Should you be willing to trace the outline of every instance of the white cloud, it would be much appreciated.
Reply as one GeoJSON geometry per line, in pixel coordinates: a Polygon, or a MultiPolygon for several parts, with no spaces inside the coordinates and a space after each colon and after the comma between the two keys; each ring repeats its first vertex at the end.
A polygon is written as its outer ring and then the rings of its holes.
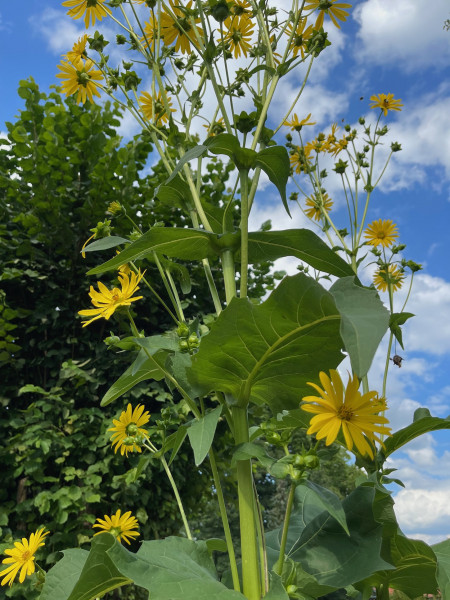
{"type": "Polygon", "coordinates": [[[446,65],[450,56],[448,40],[448,34],[443,28],[444,21],[448,18],[448,0],[397,0],[390,2],[383,0],[368,0],[356,6],[353,15],[360,27],[358,34],[360,42],[358,46],[358,60],[379,65],[397,66],[400,61],[404,70],[413,71],[419,67],[430,66],[434,67],[446,65]]]}
{"type": "Polygon", "coordinates": [[[441,489],[417,488],[411,488],[399,491],[395,497],[395,509],[400,526],[405,532],[424,530],[429,533],[442,535],[441,540],[450,537],[450,504],[448,500],[450,492],[450,485],[448,484],[441,489]]]}

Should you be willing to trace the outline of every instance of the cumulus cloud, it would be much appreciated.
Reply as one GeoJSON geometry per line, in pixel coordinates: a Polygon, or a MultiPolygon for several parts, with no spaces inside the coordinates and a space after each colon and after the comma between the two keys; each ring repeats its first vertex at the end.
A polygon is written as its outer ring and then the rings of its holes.
{"type": "Polygon", "coordinates": [[[448,17],[448,0],[397,0],[391,3],[384,0],[368,0],[356,6],[353,15],[360,27],[358,37],[362,44],[358,48],[358,57],[360,61],[377,65],[393,65],[397,66],[400,61],[404,70],[413,71],[420,67],[429,66],[433,67],[447,65],[450,55],[448,40],[448,33],[443,30],[443,23],[448,17]]]}

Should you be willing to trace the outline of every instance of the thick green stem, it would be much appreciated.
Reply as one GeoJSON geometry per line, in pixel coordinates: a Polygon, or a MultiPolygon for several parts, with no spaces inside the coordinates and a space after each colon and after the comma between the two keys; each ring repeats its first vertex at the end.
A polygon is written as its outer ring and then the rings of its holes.
{"type": "Polygon", "coordinates": [[[284,522],[280,547],[279,559],[278,559],[275,570],[277,574],[281,576],[283,568],[288,532],[289,524],[294,500],[295,492],[296,485],[292,481],[287,502],[284,522]]]}
{"type": "Polygon", "coordinates": [[[222,254],[222,265],[227,305],[229,304],[232,298],[236,296],[235,268],[234,263],[234,258],[232,250],[225,250],[222,254]]]}
{"type": "Polygon", "coordinates": [[[241,223],[240,227],[241,231],[241,267],[240,290],[240,297],[243,298],[247,297],[248,271],[248,220],[249,216],[248,193],[248,173],[247,169],[240,169],[241,207],[241,223]]]}
{"type": "Polygon", "coordinates": [[[222,488],[215,458],[214,452],[211,449],[209,453],[209,458],[211,466],[219,507],[221,517],[229,556],[231,573],[232,574],[233,586],[236,591],[240,591],[240,585],[239,576],[232,539],[222,488]]]}
{"type": "MultiPolygon", "coordinates": [[[[251,459],[237,461],[236,469],[237,473],[239,506],[242,562],[243,593],[248,600],[261,600],[261,587],[258,557],[258,549],[255,524],[256,515],[254,499],[252,467],[251,459]]],[[[235,433],[235,445],[248,442],[249,438],[247,407],[233,406],[232,411],[235,433]]]]}

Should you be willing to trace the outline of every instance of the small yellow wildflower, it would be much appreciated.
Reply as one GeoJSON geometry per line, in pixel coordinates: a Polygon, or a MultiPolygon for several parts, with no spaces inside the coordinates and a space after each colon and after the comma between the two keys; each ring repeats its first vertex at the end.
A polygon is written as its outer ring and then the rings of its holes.
{"type": "Polygon", "coordinates": [[[11,586],[17,574],[20,570],[19,583],[23,582],[26,576],[33,574],[35,571],[35,554],[40,546],[44,546],[44,539],[50,532],[44,532],[44,527],[31,534],[29,540],[26,538],[22,538],[21,542],[14,542],[14,548],[4,550],[4,552],[8,557],[1,562],[10,565],[0,572],[0,577],[3,576],[1,583],[2,586],[8,584],[11,586]]]}
{"type": "Polygon", "coordinates": [[[389,110],[401,111],[402,104],[400,99],[394,99],[394,94],[390,93],[391,94],[380,94],[371,96],[370,99],[374,104],[370,105],[370,108],[380,108],[383,112],[386,117],[389,110]]]}
{"type": "MultiPolygon", "coordinates": [[[[80,63],[81,59],[86,59],[87,57],[86,50],[86,46],[88,37],[86,33],[83,36],[79,38],[77,42],[73,46],[72,50],[68,52],[65,56],[68,62],[69,62],[76,66],[80,63]]],[[[81,65],[83,64],[81,61],[81,65]]]]}
{"type": "Polygon", "coordinates": [[[315,194],[311,196],[306,199],[305,203],[307,207],[304,211],[307,217],[319,221],[325,212],[330,212],[333,205],[333,201],[329,197],[327,193],[320,194],[315,194]]]}
{"type": "Polygon", "coordinates": [[[62,71],[55,76],[65,81],[62,84],[63,92],[68,96],[77,93],[76,102],[80,102],[85,103],[87,98],[93,104],[93,95],[100,97],[98,90],[98,81],[102,80],[103,76],[101,72],[94,69],[94,65],[93,61],[88,59],[85,63],[80,59],[76,64],[72,64],[66,61],[56,67],[62,71]]]}
{"type": "MultiPolygon", "coordinates": [[[[147,92],[140,93],[139,101],[140,107],[145,118],[154,123],[157,127],[169,122],[169,117],[166,111],[160,90],[155,98],[147,92]]],[[[167,96],[167,103],[171,112],[176,112],[172,107],[172,101],[170,96],[167,96]]]]}
{"type": "Polygon", "coordinates": [[[115,536],[118,542],[124,541],[128,544],[130,544],[129,538],[133,539],[139,536],[139,532],[134,530],[138,528],[138,522],[136,518],[131,515],[131,510],[121,515],[121,510],[119,509],[113,516],[104,515],[104,519],[98,518],[93,526],[93,527],[102,530],[97,532],[93,535],[98,535],[105,532],[108,532],[115,536]]]}
{"type": "Polygon", "coordinates": [[[386,426],[389,422],[385,417],[378,414],[383,408],[380,404],[377,392],[371,391],[361,394],[358,390],[360,384],[357,376],[350,377],[345,389],[339,373],[332,369],[329,376],[323,372],[318,373],[322,388],[311,382],[307,383],[319,393],[319,396],[308,396],[303,398],[302,409],[315,415],[311,420],[307,434],[315,434],[318,440],[324,439],[327,446],[335,441],[341,429],[343,434],[346,446],[350,450],[355,446],[361,455],[369,455],[372,460],[374,456],[373,449],[375,440],[382,443],[380,438],[375,434],[390,435],[390,429],[386,426]]]}
{"type": "Polygon", "coordinates": [[[200,38],[204,37],[202,28],[197,27],[197,23],[200,23],[200,19],[196,18],[193,25],[191,20],[186,17],[186,12],[192,12],[192,0],[190,0],[182,11],[177,0],[169,0],[170,10],[170,14],[165,11],[161,13],[161,35],[167,47],[174,43],[176,52],[180,51],[184,54],[188,54],[192,52],[191,47],[191,42],[196,48],[197,44],[197,34],[200,38]]]}
{"type": "MultiPolygon", "coordinates": [[[[313,33],[313,29],[312,25],[306,26],[307,22],[307,18],[301,18],[298,23],[296,27],[290,44],[289,49],[293,54],[294,58],[300,52],[303,59],[305,55],[306,44],[311,37],[313,33]]],[[[289,23],[286,29],[286,33],[290,39],[293,28],[293,24],[289,23]]]]}
{"type": "Polygon", "coordinates": [[[224,21],[225,35],[224,37],[225,43],[229,44],[230,50],[234,55],[235,58],[239,58],[241,54],[247,58],[248,53],[251,48],[251,39],[254,29],[254,25],[246,14],[244,14],[238,18],[237,16],[229,17],[224,21]]]}
{"type": "Polygon", "coordinates": [[[81,18],[84,14],[85,27],[88,28],[90,21],[94,27],[96,19],[100,22],[104,17],[112,14],[110,10],[107,6],[104,6],[106,0],[67,0],[62,3],[62,6],[71,7],[67,14],[71,17],[75,19],[81,18]]]}
{"type": "Polygon", "coordinates": [[[340,28],[338,20],[345,22],[349,14],[345,9],[351,8],[352,4],[343,3],[336,0],[313,0],[304,6],[305,11],[312,10],[316,10],[320,11],[313,29],[318,30],[323,26],[325,13],[329,16],[335,26],[340,28]]]}
{"type": "Polygon", "coordinates": [[[389,289],[389,284],[392,288],[392,291],[396,291],[402,288],[404,277],[403,271],[391,263],[388,267],[380,268],[375,272],[373,279],[374,284],[376,288],[380,291],[385,292],[389,289]]]}
{"type": "Polygon", "coordinates": [[[133,410],[131,404],[129,403],[126,410],[122,412],[118,420],[116,419],[113,420],[113,427],[107,430],[114,432],[111,437],[111,445],[115,445],[114,452],[120,449],[121,455],[125,454],[127,456],[129,452],[141,452],[140,442],[149,437],[147,431],[141,427],[149,421],[150,417],[148,410],[144,412],[144,405],[139,405],[133,410]]]}
{"type": "Polygon", "coordinates": [[[397,225],[391,220],[384,220],[380,219],[369,224],[364,233],[367,244],[375,246],[381,245],[384,247],[390,246],[398,236],[397,225]]]}
{"type": "Polygon", "coordinates": [[[306,118],[300,120],[295,112],[292,117],[291,121],[285,120],[283,124],[290,127],[294,131],[301,131],[303,126],[311,126],[317,123],[310,121],[311,113],[309,113],[306,118]]]}
{"type": "Polygon", "coordinates": [[[138,274],[132,272],[129,278],[127,274],[119,274],[119,280],[121,285],[121,289],[115,287],[110,291],[101,281],[97,282],[100,291],[96,291],[91,285],[89,293],[93,305],[98,308],[81,310],[78,314],[89,317],[94,317],[87,321],[83,321],[83,327],[85,327],[94,321],[101,318],[109,319],[118,307],[123,306],[130,306],[132,302],[139,300],[142,296],[136,297],[132,297],[135,292],[139,289],[138,285],[144,274],[139,271],[138,274]]]}

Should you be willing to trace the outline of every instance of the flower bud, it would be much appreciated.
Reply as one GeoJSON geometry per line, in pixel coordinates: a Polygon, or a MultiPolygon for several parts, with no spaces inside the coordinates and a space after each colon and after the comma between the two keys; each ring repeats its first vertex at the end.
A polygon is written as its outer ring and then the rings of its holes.
{"type": "Polygon", "coordinates": [[[184,323],[180,323],[176,330],[177,334],[180,338],[187,338],[189,335],[189,327],[184,323]]]}

